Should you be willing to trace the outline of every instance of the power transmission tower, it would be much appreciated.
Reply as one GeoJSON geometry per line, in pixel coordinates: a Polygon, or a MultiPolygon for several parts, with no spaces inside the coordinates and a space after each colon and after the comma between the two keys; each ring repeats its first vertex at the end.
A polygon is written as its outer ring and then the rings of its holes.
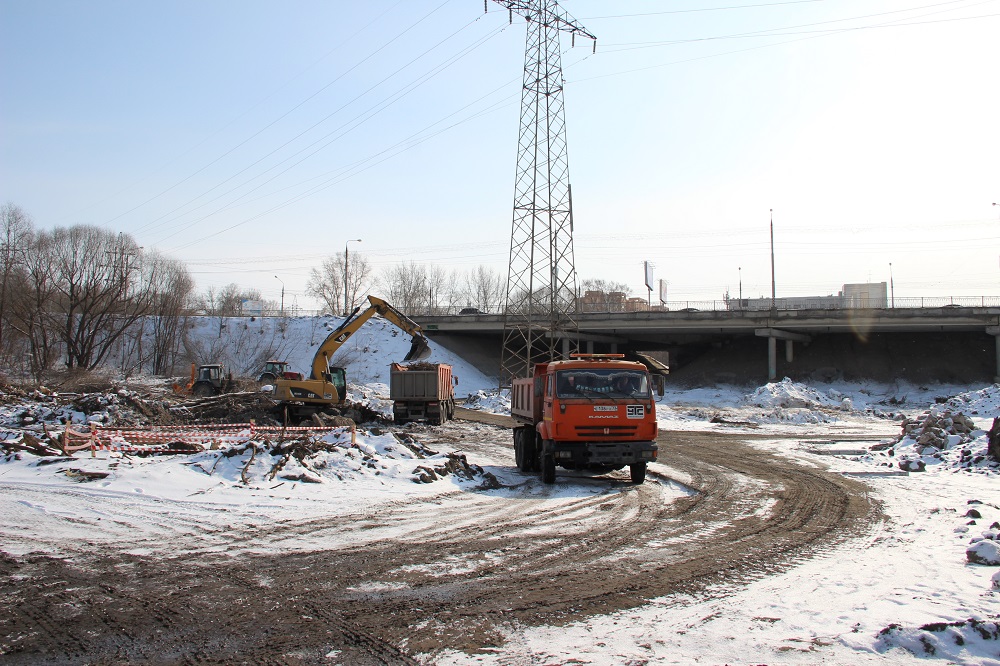
{"type": "Polygon", "coordinates": [[[527,19],[527,31],[509,269],[504,315],[504,326],[500,386],[509,386],[512,378],[529,376],[534,363],[552,360],[568,354],[577,343],[576,304],[576,275],[574,262],[572,197],[569,175],[560,45],[561,31],[597,40],[559,6],[556,0],[494,0],[509,10],[511,21],[515,12],[527,19]]]}

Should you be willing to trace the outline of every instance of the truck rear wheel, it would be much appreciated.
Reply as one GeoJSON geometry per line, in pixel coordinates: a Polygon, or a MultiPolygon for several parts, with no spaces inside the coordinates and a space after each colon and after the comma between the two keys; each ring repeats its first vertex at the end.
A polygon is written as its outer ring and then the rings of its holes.
{"type": "Polygon", "coordinates": [[[641,463],[630,464],[630,469],[631,481],[636,484],[640,484],[644,482],[647,468],[647,462],[639,462],[641,463]]]}
{"type": "Polygon", "coordinates": [[[540,469],[540,460],[543,447],[542,439],[537,432],[528,429],[525,433],[525,454],[527,467],[527,471],[532,472],[538,472],[540,469]]]}
{"type": "Polygon", "coordinates": [[[524,463],[523,440],[523,432],[521,428],[515,428],[513,431],[513,442],[516,467],[523,472],[525,467],[524,463]]]}
{"type": "Polygon", "coordinates": [[[535,471],[536,467],[537,450],[535,444],[535,433],[528,428],[521,429],[522,453],[522,465],[521,470],[524,472],[530,472],[535,471]]]}
{"type": "Polygon", "coordinates": [[[554,457],[552,453],[547,453],[542,456],[542,479],[544,484],[552,484],[555,482],[556,474],[556,466],[554,457]]]}

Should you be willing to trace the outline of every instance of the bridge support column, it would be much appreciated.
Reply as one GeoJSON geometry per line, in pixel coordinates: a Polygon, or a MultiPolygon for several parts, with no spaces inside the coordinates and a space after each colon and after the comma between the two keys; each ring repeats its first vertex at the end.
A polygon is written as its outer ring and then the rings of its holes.
{"type": "Polygon", "coordinates": [[[759,337],[768,337],[768,381],[775,381],[777,374],[777,339],[785,340],[785,354],[786,362],[791,363],[793,359],[793,341],[809,342],[810,338],[808,335],[771,328],[755,329],[755,335],[759,337]]]}
{"type": "Polygon", "coordinates": [[[988,326],[986,329],[986,333],[993,336],[995,340],[996,358],[994,382],[996,383],[1000,383],[1000,326],[988,326]]]}
{"type": "Polygon", "coordinates": [[[996,351],[996,362],[994,382],[996,383],[1000,383],[1000,335],[994,335],[996,351]]]}

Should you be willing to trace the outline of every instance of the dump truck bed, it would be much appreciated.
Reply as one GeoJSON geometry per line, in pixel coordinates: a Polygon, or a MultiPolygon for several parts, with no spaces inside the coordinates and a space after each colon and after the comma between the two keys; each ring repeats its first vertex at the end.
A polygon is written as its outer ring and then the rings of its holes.
{"type": "Polygon", "coordinates": [[[450,365],[444,364],[416,364],[408,365],[392,364],[390,371],[390,399],[395,400],[443,400],[452,397],[452,369],[450,365]]]}

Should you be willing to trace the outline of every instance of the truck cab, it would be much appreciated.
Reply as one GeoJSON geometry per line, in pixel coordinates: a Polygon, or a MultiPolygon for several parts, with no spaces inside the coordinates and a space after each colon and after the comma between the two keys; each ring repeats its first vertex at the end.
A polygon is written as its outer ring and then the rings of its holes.
{"type": "Polygon", "coordinates": [[[655,406],[649,373],[642,363],[625,361],[623,355],[613,354],[597,355],[575,354],[568,360],[537,364],[532,378],[513,380],[511,416],[525,425],[514,430],[515,459],[522,471],[541,470],[544,482],[554,483],[556,466],[572,470],[587,470],[601,473],[629,467],[633,482],[641,483],[645,477],[647,463],[656,460],[658,454],[655,406]]]}

